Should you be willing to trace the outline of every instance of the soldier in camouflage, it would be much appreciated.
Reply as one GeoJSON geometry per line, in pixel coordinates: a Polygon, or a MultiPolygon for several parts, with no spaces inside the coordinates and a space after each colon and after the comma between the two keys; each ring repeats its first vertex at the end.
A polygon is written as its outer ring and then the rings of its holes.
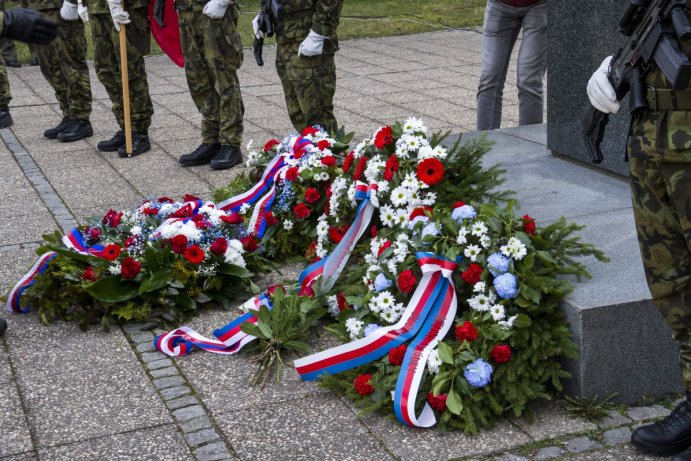
{"type": "Polygon", "coordinates": [[[9,111],[9,104],[12,98],[11,95],[7,71],[4,60],[0,56],[0,129],[7,128],[14,124],[9,111]]]}
{"type": "Polygon", "coordinates": [[[57,140],[64,142],[72,142],[94,135],[89,119],[91,112],[91,94],[89,72],[86,60],[87,45],[83,25],[78,16],[76,0],[27,0],[29,8],[41,12],[49,19],[58,23],[59,31],[58,37],[48,45],[35,47],[42,73],[53,89],[63,116],[62,120],[56,127],[45,130],[44,137],[57,140]]]}
{"type": "MultiPolygon", "coordinates": [[[[337,130],[337,122],[334,114],[333,99],[336,87],[335,52],[339,49],[336,31],[339,21],[343,0],[279,0],[284,16],[275,25],[276,39],[277,43],[276,68],[283,87],[287,107],[292,124],[300,132],[307,126],[320,125],[330,131],[337,130]]],[[[258,17],[253,22],[255,35],[262,39],[261,31],[258,30],[258,17]]]]}
{"type": "MultiPolygon", "coordinates": [[[[636,113],[633,117],[627,150],[630,160],[633,207],[640,249],[649,288],[654,302],[670,327],[674,338],[680,345],[680,364],[686,388],[686,399],[663,421],[636,429],[632,436],[632,443],[645,451],[667,456],[674,455],[672,461],[691,461],[691,368],[691,87],[675,92],[658,68],[654,68],[646,74],[648,108],[636,113]]],[[[619,104],[607,76],[610,58],[607,58],[588,83],[588,95],[595,108],[606,113],[618,112],[619,104]]],[[[687,56],[691,56],[691,43],[682,42],[682,48],[687,56]]]]}
{"type": "Polygon", "coordinates": [[[106,89],[112,104],[112,110],[120,129],[110,140],[98,142],[97,148],[103,152],[117,152],[119,157],[128,157],[125,146],[123,95],[120,62],[119,31],[122,24],[126,24],[128,72],[130,95],[135,97],[130,98],[133,146],[132,157],[151,150],[151,146],[148,131],[154,111],[150,96],[144,58],[150,51],[150,25],[147,12],[148,0],[90,0],[91,26],[94,48],[94,64],[98,79],[106,89]]]}
{"type": "Polygon", "coordinates": [[[211,169],[228,169],[243,162],[240,146],[242,141],[244,109],[237,72],[243,61],[243,55],[241,39],[237,29],[239,10],[237,0],[176,0],[175,4],[178,11],[181,42],[188,86],[193,100],[202,116],[202,144],[191,153],[180,157],[179,163],[184,166],[194,166],[210,163],[211,169]]]}

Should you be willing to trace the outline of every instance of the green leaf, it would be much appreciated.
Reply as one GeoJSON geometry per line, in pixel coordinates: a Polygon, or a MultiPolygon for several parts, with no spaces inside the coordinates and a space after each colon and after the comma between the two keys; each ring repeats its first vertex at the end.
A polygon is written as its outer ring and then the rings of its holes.
{"type": "Polygon", "coordinates": [[[529,327],[532,323],[532,321],[529,316],[526,315],[521,313],[522,314],[518,314],[518,316],[514,321],[514,326],[520,328],[525,328],[529,327]]]}
{"type": "Polygon", "coordinates": [[[450,364],[454,364],[453,352],[452,348],[445,343],[441,341],[438,345],[438,349],[439,357],[444,363],[450,364]]]}
{"type": "Polygon", "coordinates": [[[236,276],[244,279],[249,278],[253,275],[253,273],[242,267],[226,263],[219,266],[218,272],[228,275],[236,276]]]}
{"type": "Polygon", "coordinates": [[[249,335],[254,336],[260,339],[263,339],[268,340],[269,338],[264,335],[261,331],[256,324],[247,323],[243,323],[241,326],[241,331],[249,335]]]}
{"type": "Polygon", "coordinates": [[[463,410],[463,406],[462,402],[460,398],[454,389],[451,389],[448,394],[446,402],[447,407],[451,413],[456,415],[460,415],[463,410]]]}
{"type": "Polygon", "coordinates": [[[196,302],[190,297],[185,293],[180,293],[176,298],[176,304],[184,310],[197,310],[196,302]]]}
{"type": "Polygon", "coordinates": [[[266,323],[259,321],[256,325],[264,336],[268,339],[272,337],[273,333],[271,327],[266,323]]]}
{"type": "Polygon", "coordinates": [[[284,343],[285,348],[296,352],[308,353],[309,351],[309,345],[306,343],[302,341],[293,340],[289,340],[284,343]]]}
{"type": "Polygon", "coordinates": [[[129,281],[122,281],[119,275],[108,277],[99,280],[84,289],[98,301],[116,303],[126,301],[134,298],[139,295],[139,284],[129,281]]]}
{"type": "Polygon", "coordinates": [[[173,277],[172,272],[168,270],[169,271],[160,271],[151,273],[150,277],[143,282],[139,288],[139,293],[146,293],[158,290],[164,287],[173,281],[173,277]]]}

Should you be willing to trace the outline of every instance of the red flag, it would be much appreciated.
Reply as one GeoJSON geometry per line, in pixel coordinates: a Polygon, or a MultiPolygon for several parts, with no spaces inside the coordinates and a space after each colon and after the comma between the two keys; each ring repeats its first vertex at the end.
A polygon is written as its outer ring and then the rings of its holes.
{"type": "Polygon", "coordinates": [[[164,53],[169,56],[174,63],[180,67],[184,67],[184,59],[181,47],[178,17],[173,0],[158,0],[159,3],[156,7],[157,0],[150,0],[148,9],[152,35],[164,53]],[[155,9],[160,10],[157,11],[158,19],[155,14],[155,9]],[[161,18],[163,25],[160,24],[161,18]],[[160,9],[162,9],[162,16],[160,9]]]}

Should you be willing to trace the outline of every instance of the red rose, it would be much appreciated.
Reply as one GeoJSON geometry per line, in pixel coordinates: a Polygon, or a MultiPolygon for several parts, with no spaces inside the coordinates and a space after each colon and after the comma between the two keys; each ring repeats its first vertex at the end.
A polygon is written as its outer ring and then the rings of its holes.
{"type": "Polygon", "coordinates": [[[330,226],[328,235],[331,240],[335,243],[339,243],[342,239],[347,231],[349,227],[349,225],[345,225],[340,227],[336,227],[330,226]]]}
{"type": "Polygon", "coordinates": [[[433,210],[430,206],[426,206],[422,207],[419,207],[414,209],[411,213],[409,218],[411,221],[415,218],[419,216],[428,216],[432,214],[433,210]]]}
{"type": "Polygon", "coordinates": [[[264,149],[263,147],[264,152],[268,153],[273,147],[280,144],[280,141],[279,141],[275,139],[269,139],[265,144],[264,149]]]}
{"type": "Polygon", "coordinates": [[[395,172],[397,172],[399,168],[399,164],[398,159],[395,155],[391,155],[387,161],[385,165],[384,174],[384,180],[391,181],[395,172]]]}
{"type": "Polygon", "coordinates": [[[328,155],[330,156],[326,156],[321,159],[321,163],[325,166],[330,167],[334,167],[336,164],[336,160],[334,156],[328,155]]]}
{"type": "Polygon", "coordinates": [[[204,230],[209,228],[213,226],[207,221],[203,220],[195,220],[194,223],[196,228],[204,230]]]}
{"type": "Polygon", "coordinates": [[[183,253],[187,247],[188,243],[188,238],[184,235],[180,234],[175,236],[170,240],[171,244],[171,248],[174,253],[179,254],[183,253]]]}
{"type": "Polygon", "coordinates": [[[312,287],[308,285],[309,286],[303,286],[299,291],[298,295],[304,297],[314,297],[315,293],[312,287]]]}
{"type": "Polygon", "coordinates": [[[267,225],[268,226],[273,226],[277,224],[278,222],[278,217],[277,219],[273,213],[273,212],[270,211],[265,213],[264,218],[267,225]]]}
{"type": "Polygon", "coordinates": [[[102,224],[106,226],[117,228],[120,223],[123,213],[119,213],[114,210],[110,209],[102,219],[102,224]]]}
{"type": "Polygon", "coordinates": [[[387,249],[391,247],[391,241],[387,240],[385,240],[380,247],[378,251],[378,257],[387,249]]]}
{"type": "Polygon", "coordinates": [[[172,198],[165,196],[159,197],[157,201],[160,203],[173,203],[175,202],[172,198]]]}
{"type": "Polygon", "coordinates": [[[188,218],[192,216],[193,214],[193,209],[191,205],[190,204],[186,204],[173,213],[168,217],[173,218],[188,218]]]}
{"type": "Polygon", "coordinates": [[[461,342],[466,341],[471,342],[476,340],[478,336],[478,332],[472,322],[467,321],[460,325],[455,326],[455,335],[457,339],[461,342]]]}
{"type": "Polygon", "coordinates": [[[127,279],[132,279],[136,277],[140,273],[141,269],[141,263],[130,257],[126,257],[122,262],[121,269],[121,277],[127,279]]]}
{"type": "Polygon", "coordinates": [[[374,393],[374,387],[370,384],[371,378],[371,374],[360,374],[354,381],[354,386],[356,390],[360,395],[364,396],[374,393]]]}
{"type": "Polygon", "coordinates": [[[446,406],[447,394],[440,394],[436,396],[431,392],[428,392],[426,400],[433,409],[441,413],[446,410],[446,406]]]}
{"type": "Polygon", "coordinates": [[[466,204],[462,201],[458,201],[456,202],[455,202],[453,206],[454,206],[454,209],[460,207],[464,206],[466,204]]]}
{"type": "Polygon", "coordinates": [[[299,168],[297,167],[290,167],[286,172],[285,179],[289,181],[293,181],[297,179],[299,175],[299,168]]]}
{"type": "Polygon", "coordinates": [[[444,173],[444,168],[442,163],[437,158],[427,158],[418,164],[417,171],[417,176],[421,181],[430,186],[439,183],[443,179],[444,173]]]}
{"type": "Polygon", "coordinates": [[[94,228],[90,226],[85,229],[84,234],[86,238],[88,243],[94,243],[99,241],[102,233],[100,229],[94,228]]]}
{"type": "Polygon", "coordinates": [[[259,240],[253,235],[249,235],[239,239],[242,244],[244,249],[249,252],[253,252],[257,250],[258,248],[258,244],[259,240]]]}
{"type": "Polygon", "coordinates": [[[228,247],[228,243],[226,239],[222,237],[220,237],[213,241],[209,248],[211,252],[217,255],[224,255],[228,247]]]}
{"type": "Polygon", "coordinates": [[[531,235],[535,233],[536,229],[536,227],[535,220],[527,214],[522,217],[523,223],[523,229],[526,233],[531,235]]]}
{"type": "Polygon", "coordinates": [[[343,172],[347,172],[350,168],[354,159],[354,153],[352,150],[346,157],[342,168],[343,172]]]}
{"type": "Polygon", "coordinates": [[[88,280],[93,282],[97,280],[97,277],[96,277],[94,268],[91,266],[87,266],[84,270],[82,274],[82,279],[84,280],[88,280]]]}
{"type": "Polygon", "coordinates": [[[340,313],[341,312],[348,308],[349,306],[346,300],[345,296],[342,292],[338,292],[337,297],[337,302],[340,313]]]}
{"type": "Polygon", "coordinates": [[[120,246],[116,244],[110,244],[105,247],[103,251],[103,255],[104,259],[111,261],[117,259],[120,254],[121,250],[120,246]]]}
{"type": "Polygon", "coordinates": [[[412,271],[408,269],[406,269],[399,274],[398,279],[398,286],[399,290],[405,293],[411,293],[415,288],[416,282],[416,278],[412,271]]]}
{"type": "Polygon", "coordinates": [[[312,126],[310,127],[306,127],[301,133],[302,136],[308,136],[316,134],[319,130],[316,128],[312,126]]]}
{"type": "Polygon", "coordinates": [[[296,217],[299,220],[305,219],[309,217],[311,213],[310,209],[303,203],[300,203],[294,207],[293,210],[296,217]]]}
{"type": "Polygon", "coordinates": [[[184,258],[188,260],[191,264],[200,264],[204,261],[205,256],[204,252],[198,245],[194,244],[185,249],[183,254],[184,258]]]}
{"type": "Polygon", "coordinates": [[[400,366],[402,363],[407,349],[407,345],[403,344],[389,351],[388,358],[389,362],[394,365],[400,366]]]}
{"type": "Polygon", "coordinates": [[[154,215],[158,214],[158,209],[151,207],[147,207],[143,209],[142,212],[145,215],[154,215]]]}
{"type": "Polygon", "coordinates": [[[221,216],[221,220],[226,223],[231,224],[239,224],[243,222],[244,220],[243,216],[241,215],[237,212],[233,212],[229,215],[225,215],[221,216]]]}
{"type": "Polygon", "coordinates": [[[184,198],[183,199],[184,202],[195,202],[201,200],[199,197],[189,194],[185,194],[184,198]]]}
{"type": "Polygon", "coordinates": [[[473,285],[480,281],[481,276],[483,269],[481,265],[477,263],[471,263],[466,270],[461,273],[462,278],[467,284],[473,285]]]}
{"type": "Polygon", "coordinates": [[[330,148],[331,146],[331,142],[325,139],[321,139],[317,144],[317,148],[322,151],[330,148]]]}
{"type": "Polygon", "coordinates": [[[490,352],[490,357],[494,362],[499,363],[506,363],[511,359],[512,355],[511,348],[507,345],[500,344],[502,345],[495,345],[490,352]]]}
{"type": "Polygon", "coordinates": [[[359,180],[363,173],[365,169],[367,161],[367,157],[361,157],[358,162],[354,173],[353,178],[355,180],[359,180]]]}
{"type": "Polygon", "coordinates": [[[314,203],[318,201],[321,197],[321,194],[314,188],[311,187],[306,189],[305,194],[305,200],[309,203],[314,203]]]}
{"type": "Polygon", "coordinates": [[[388,145],[392,144],[393,140],[392,130],[390,126],[383,126],[375,135],[374,143],[376,148],[381,149],[388,145]]]}

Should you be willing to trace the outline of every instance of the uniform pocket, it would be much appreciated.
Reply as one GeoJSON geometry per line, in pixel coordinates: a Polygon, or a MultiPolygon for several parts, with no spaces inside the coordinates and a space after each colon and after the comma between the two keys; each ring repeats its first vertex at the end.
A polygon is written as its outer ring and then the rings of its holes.
{"type": "Polygon", "coordinates": [[[688,150],[691,156],[691,111],[668,111],[667,126],[667,145],[670,150],[688,150]]]}

